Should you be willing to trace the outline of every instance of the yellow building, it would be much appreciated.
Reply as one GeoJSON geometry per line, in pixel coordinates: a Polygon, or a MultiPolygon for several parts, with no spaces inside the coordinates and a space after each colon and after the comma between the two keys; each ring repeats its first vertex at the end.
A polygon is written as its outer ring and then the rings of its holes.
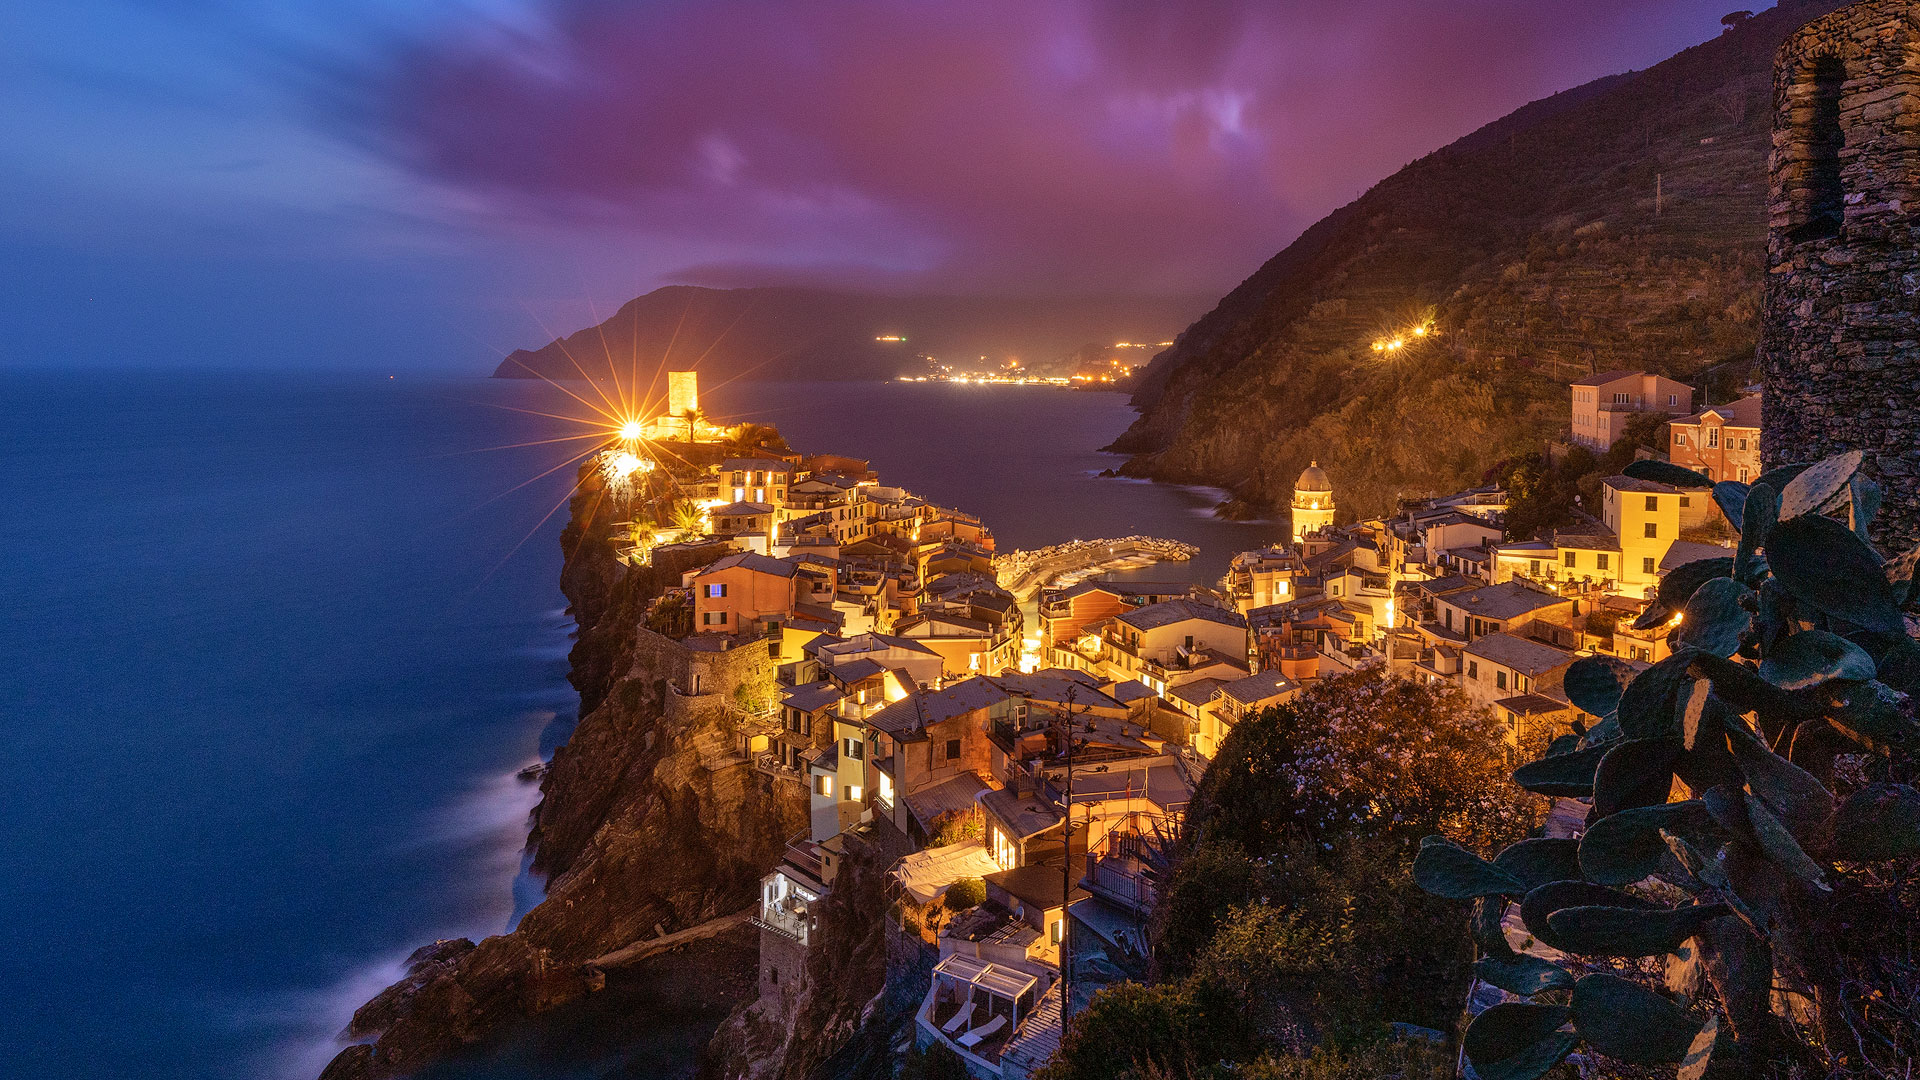
{"type": "Polygon", "coordinates": [[[1315,460],[1300,475],[1295,486],[1291,509],[1293,540],[1297,543],[1307,535],[1334,524],[1335,504],[1333,491],[1328,477],[1315,460]]]}
{"type": "Polygon", "coordinates": [[[1707,498],[1704,492],[1684,492],[1674,486],[1618,475],[1603,480],[1602,522],[1617,536],[1619,568],[1615,577],[1620,591],[1644,593],[1658,586],[1661,561],[1680,532],[1683,513],[1682,501],[1707,498]]]}

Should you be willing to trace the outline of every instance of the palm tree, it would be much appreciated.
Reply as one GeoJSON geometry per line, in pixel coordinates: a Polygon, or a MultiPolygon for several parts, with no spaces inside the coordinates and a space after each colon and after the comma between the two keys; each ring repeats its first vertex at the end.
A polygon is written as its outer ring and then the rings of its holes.
{"type": "Polygon", "coordinates": [[[629,524],[629,533],[632,543],[638,548],[650,548],[658,534],[658,527],[653,521],[643,518],[629,524]]]}
{"type": "Polygon", "coordinates": [[[698,505],[691,501],[682,499],[673,505],[670,512],[670,520],[674,526],[690,536],[703,535],[705,515],[698,505]]]}
{"type": "Polygon", "coordinates": [[[697,443],[697,425],[706,421],[707,415],[702,409],[692,408],[684,411],[681,415],[687,424],[689,443],[697,443]]]}

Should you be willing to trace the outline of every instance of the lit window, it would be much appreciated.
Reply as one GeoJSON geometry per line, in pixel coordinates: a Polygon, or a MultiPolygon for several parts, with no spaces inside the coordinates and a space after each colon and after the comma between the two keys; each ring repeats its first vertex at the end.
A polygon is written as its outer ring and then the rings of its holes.
{"type": "Polygon", "coordinates": [[[847,801],[859,802],[862,798],[862,787],[859,785],[850,785],[845,789],[847,801]]]}
{"type": "Polygon", "coordinates": [[[833,793],[833,777],[828,775],[821,775],[816,778],[815,790],[817,794],[830,797],[833,793]]]}

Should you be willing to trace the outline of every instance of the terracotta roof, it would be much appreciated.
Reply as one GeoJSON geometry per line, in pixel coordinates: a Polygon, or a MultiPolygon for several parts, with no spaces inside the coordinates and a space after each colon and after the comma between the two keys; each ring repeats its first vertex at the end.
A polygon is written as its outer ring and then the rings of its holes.
{"type": "Polygon", "coordinates": [[[1570,386],[1597,386],[1627,378],[1636,378],[1646,375],[1646,372],[1636,370],[1618,369],[1595,374],[1573,382],[1570,386]]]}
{"type": "Polygon", "coordinates": [[[1762,395],[1755,394],[1727,403],[1708,407],[1692,415],[1673,422],[1681,424],[1696,425],[1702,422],[1708,412],[1718,415],[1726,426],[1760,429],[1762,420],[1762,395]]]}

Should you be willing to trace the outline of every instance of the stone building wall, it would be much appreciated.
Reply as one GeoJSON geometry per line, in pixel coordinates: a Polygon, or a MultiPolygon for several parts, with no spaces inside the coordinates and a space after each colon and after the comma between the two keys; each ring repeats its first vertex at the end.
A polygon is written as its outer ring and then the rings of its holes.
{"type": "Polygon", "coordinates": [[[1775,116],[1770,171],[1768,270],[1759,353],[1765,376],[1762,454],[1765,467],[1861,449],[1887,497],[1875,530],[1883,546],[1903,546],[1920,538],[1920,217],[1920,5],[1910,0],[1862,0],[1809,24],[1783,44],[1775,68],[1775,116]]]}

